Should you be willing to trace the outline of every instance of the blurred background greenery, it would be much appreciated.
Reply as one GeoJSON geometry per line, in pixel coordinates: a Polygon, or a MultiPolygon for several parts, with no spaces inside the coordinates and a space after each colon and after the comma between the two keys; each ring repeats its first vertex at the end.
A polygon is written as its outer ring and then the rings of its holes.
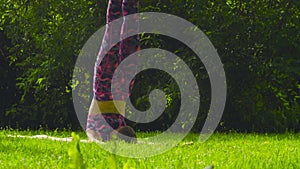
{"type": "MultiPolygon", "coordinates": [[[[235,130],[240,131],[271,132],[300,131],[300,35],[300,1],[294,0],[254,0],[250,1],[232,0],[140,0],[140,12],[162,12],[172,14],[183,18],[198,26],[209,38],[217,50],[223,63],[226,74],[228,89],[227,101],[223,117],[218,128],[219,131],[235,130]]],[[[0,118],[0,127],[9,126],[15,128],[29,128],[34,129],[44,127],[51,129],[60,128],[80,129],[72,100],[72,75],[76,60],[81,49],[90,36],[101,27],[105,25],[105,19],[107,2],[103,0],[68,0],[64,1],[50,0],[0,0],[0,118]]],[[[166,110],[160,118],[149,124],[138,124],[128,121],[136,130],[164,130],[173,122],[180,105],[180,95],[176,82],[166,73],[156,70],[147,70],[138,74],[137,81],[131,99],[140,110],[146,109],[149,105],[147,96],[151,90],[159,88],[166,92],[168,103],[166,110]]],[[[210,102],[210,85],[208,75],[202,63],[188,47],[176,40],[165,36],[149,34],[142,34],[141,39],[142,48],[156,47],[168,50],[176,54],[185,61],[197,78],[201,96],[201,106],[196,124],[192,131],[200,131],[207,114],[210,102]]]]}

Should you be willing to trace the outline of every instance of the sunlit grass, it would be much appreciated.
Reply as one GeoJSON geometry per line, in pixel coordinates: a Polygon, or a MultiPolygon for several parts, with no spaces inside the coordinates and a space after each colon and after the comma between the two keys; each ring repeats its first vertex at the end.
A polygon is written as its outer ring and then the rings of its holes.
{"type": "MultiPolygon", "coordinates": [[[[212,164],[217,168],[250,168],[300,168],[300,134],[241,134],[234,133],[230,134],[215,134],[207,141],[203,143],[198,142],[199,135],[195,134],[190,134],[181,142],[175,147],[169,151],[160,155],[144,158],[130,158],[115,156],[103,149],[95,143],[80,143],[80,148],[84,161],[89,168],[111,168],[115,163],[117,168],[125,168],[127,167],[140,168],[203,168],[212,164]]],[[[70,161],[68,154],[68,150],[72,143],[58,141],[7,137],[7,135],[26,135],[45,134],[60,137],[71,137],[71,131],[60,132],[28,131],[2,130],[0,133],[0,168],[68,168],[70,161]]],[[[83,140],[87,138],[83,132],[77,132],[83,140]]],[[[154,133],[138,133],[141,138],[154,133]]],[[[139,151],[147,151],[145,148],[139,151]]],[[[121,145],[126,143],[115,143],[121,145]]]]}

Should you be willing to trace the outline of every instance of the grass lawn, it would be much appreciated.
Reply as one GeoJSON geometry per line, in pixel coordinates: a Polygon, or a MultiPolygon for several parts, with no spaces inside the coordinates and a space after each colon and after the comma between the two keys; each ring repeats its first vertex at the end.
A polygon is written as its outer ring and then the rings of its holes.
{"type": "MultiPolygon", "coordinates": [[[[223,169],[242,168],[257,168],[300,169],[300,134],[239,134],[235,133],[229,134],[222,134],[216,133],[209,140],[203,143],[198,142],[199,135],[195,134],[190,134],[177,146],[163,154],[144,158],[130,158],[115,156],[103,149],[95,143],[79,143],[81,152],[85,163],[87,164],[88,168],[114,168],[114,164],[118,168],[135,168],[139,169],[148,168],[160,168],[165,169],[174,168],[198,168],[200,169],[213,164],[215,168],[223,169]]],[[[55,141],[43,139],[15,138],[6,135],[26,135],[45,134],[60,137],[71,137],[71,132],[18,131],[12,130],[0,130],[0,168],[65,168],[69,168],[70,160],[68,154],[68,150],[72,143],[68,142],[55,141]]],[[[146,137],[150,133],[138,133],[139,137],[146,137]]],[[[86,139],[85,133],[77,133],[82,139],[86,139]]],[[[147,151],[147,149],[141,149],[137,151],[147,151]]],[[[126,143],[116,143],[120,145],[126,143]]]]}

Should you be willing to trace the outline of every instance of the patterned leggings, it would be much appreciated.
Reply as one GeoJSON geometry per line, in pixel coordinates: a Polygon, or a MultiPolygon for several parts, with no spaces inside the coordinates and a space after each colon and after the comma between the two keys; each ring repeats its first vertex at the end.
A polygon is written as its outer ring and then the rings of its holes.
{"type": "MultiPolygon", "coordinates": [[[[122,26],[109,25],[107,24],[105,33],[95,66],[94,71],[94,81],[93,85],[94,95],[94,99],[99,102],[101,113],[97,112],[92,112],[88,115],[86,131],[93,130],[100,134],[103,140],[108,140],[113,129],[116,129],[122,126],[126,126],[123,116],[124,112],[117,112],[113,107],[109,101],[116,100],[123,103],[130,93],[125,93],[121,91],[117,91],[117,96],[112,97],[111,86],[113,75],[119,64],[128,56],[139,50],[140,50],[139,37],[137,34],[129,37],[121,41],[114,46],[107,52],[105,52],[105,48],[112,45],[112,39],[115,37],[125,37],[127,32],[137,32],[138,26],[138,0],[109,0],[107,11],[107,23],[111,22],[123,16],[134,14],[134,19],[123,20],[122,26]],[[99,57],[104,55],[103,59],[100,61],[99,57]]],[[[127,85],[120,82],[116,82],[118,86],[127,85]]],[[[130,92],[134,83],[133,79],[130,84],[130,92]]],[[[133,73],[131,72],[123,72],[126,73],[133,73]]]]}
{"type": "MultiPolygon", "coordinates": [[[[94,93],[94,99],[101,101],[109,101],[114,99],[111,92],[111,83],[114,72],[118,66],[126,57],[140,49],[139,36],[135,35],[127,38],[118,43],[114,46],[105,54],[102,46],[110,46],[111,44],[112,37],[125,37],[127,32],[133,31],[137,32],[137,30],[129,30],[132,29],[137,29],[137,26],[128,26],[128,24],[138,24],[138,19],[137,14],[134,22],[128,20],[124,20],[121,27],[114,27],[111,25],[107,25],[106,30],[98,56],[105,55],[101,62],[97,61],[95,66],[94,79],[94,87],[93,85],[94,93]]],[[[107,23],[111,22],[121,17],[131,14],[136,14],[138,11],[138,0],[109,0],[107,11],[107,23]]],[[[123,100],[130,94],[126,93],[118,93],[118,97],[113,100],[123,100]]],[[[130,85],[132,87],[134,82],[133,80],[130,85]]]]}

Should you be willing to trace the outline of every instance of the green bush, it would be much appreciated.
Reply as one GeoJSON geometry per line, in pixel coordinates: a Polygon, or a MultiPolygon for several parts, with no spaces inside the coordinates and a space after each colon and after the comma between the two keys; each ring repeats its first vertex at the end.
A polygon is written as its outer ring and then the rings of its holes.
{"type": "MultiPolygon", "coordinates": [[[[272,131],[299,130],[300,70],[299,52],[300,54],[299,2],[282,0],[274,1],[269,0],[245,2],[234,0],[207,0],[203,1],[193,0],[185,1],[177,0],[158,2],[145,0],[140,3],[140,11],[152,11],[170,13],[186,19],[199,27],[210,39],[218,51],[225,68],[228,87],[228,97],[226,107],[219,130],[225,130],[234,129],[240,131],[272,131]]],[[[1,44],[0,59],[1,81],[0,85],[1,93],[1,101],[0,110],[1,126],[7,125],[26,128],[35,128],[41,125],[51,128],[79,127],[72,101],[71,88],[71,81],[73,68],[78,55],[86,40],[99,28],[105,24],[105,15],[107,2],[90,0],[66,1],[43,0],[39,1],[2,1],[0,7],[0,30],[1,44]]],[[[142,48],[159,47],[167,49],[177,54],[187,63],[197,78],[200,87],[201,101],[200,115],[193,131],[199,131],[207,114],[210,101],[210,86],[207,73],[204,67],[194,54],[181,43],[168,37],[149,35],[143,35],[142,40],[142,48]]],[[[139,80],[143,80],[135,90],[145,90],[146,95],[149,89],[161,88],[167,92],[170,99],[170,103],[163,119],[155,122],[169,124],[174,119],[174,114],[178,109],[180,100],[175,81],[166,85],[162,83],[152,83],[146,72],[139,80]]],[[[132,100],[136,102],[136,107],[146,107],[148,98],[134,94],[132,100]]],[[[157,72],[151,75],[170,82],[171,78],[157,72]]],[[[151,129],[150,124],[146,127],[151,129]]]]}

